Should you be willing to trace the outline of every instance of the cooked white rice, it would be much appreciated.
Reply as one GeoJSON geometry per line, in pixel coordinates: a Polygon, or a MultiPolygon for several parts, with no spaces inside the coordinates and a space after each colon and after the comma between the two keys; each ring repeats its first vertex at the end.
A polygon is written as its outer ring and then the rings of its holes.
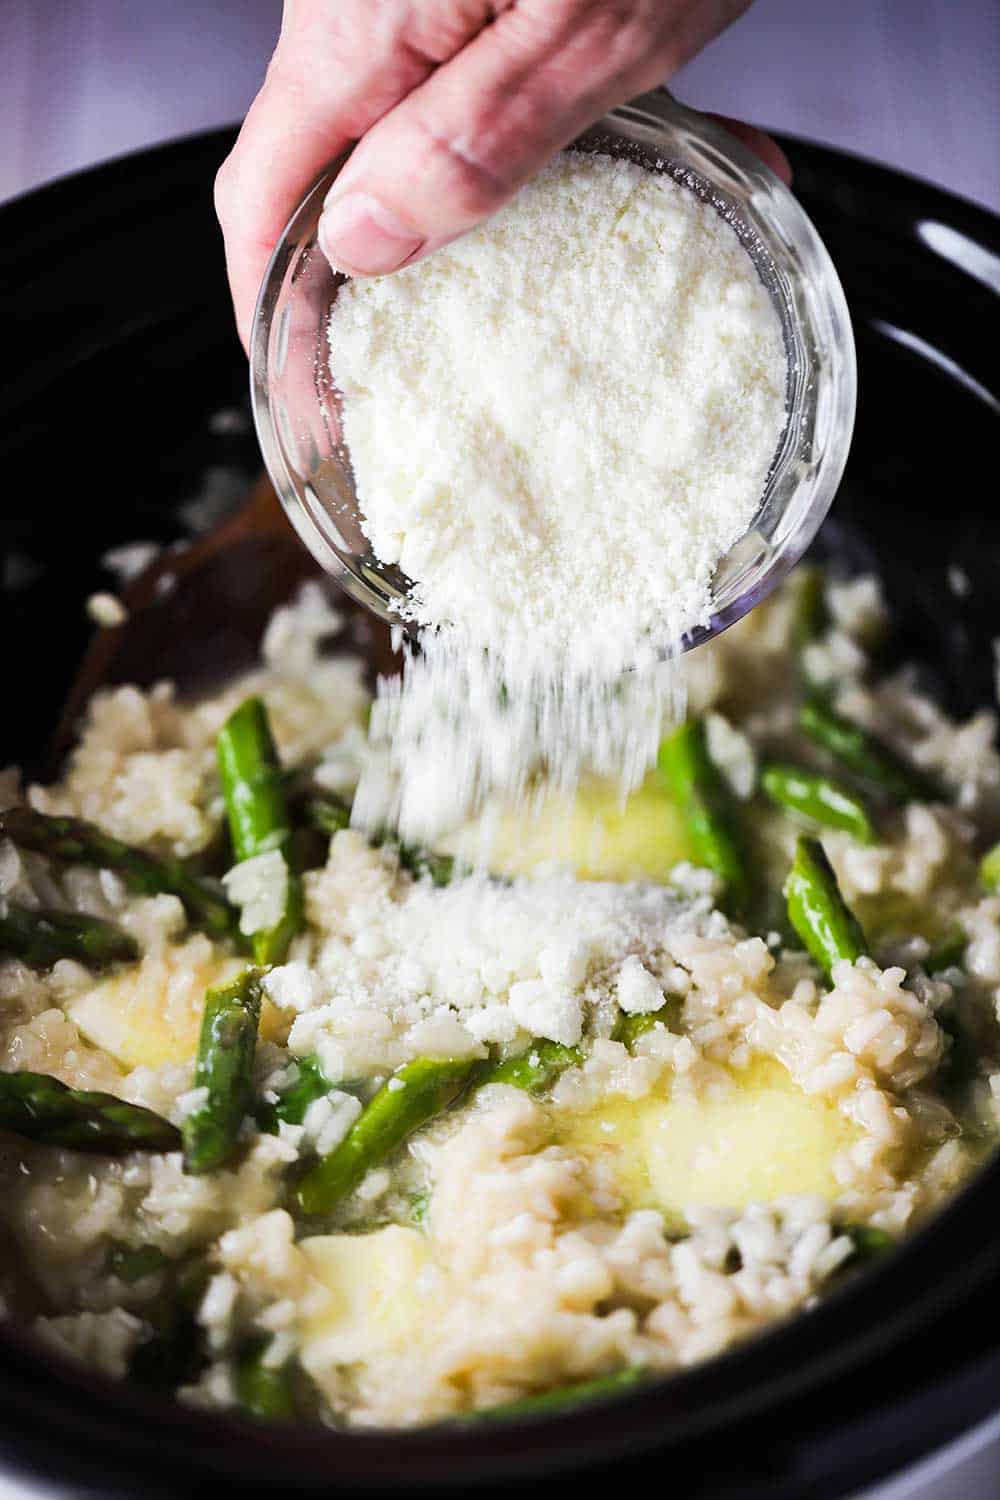
{"type": "MultiPolygon", "coordinates": [[[[259,1098],[274,1101],[304,1056],[317,1056],[332,1087],[303,1120],[269,1136],[246,1121],[244,1155],[229,1171],[190,1177],[177,1154],[102,1158],[28,1146],[3,1151],[10,1223],[51,1307],[37,1327],[48,1343],[120,1377],[148,1333],[148,1312],[164,1288],[161,1272],[127,1285],[109,1270],[108,1246],[154,1245],[172,1259],[198,1249],[212,1269],[198,1312],[209,1359],[186,1397],[211,1406],[233,1402],[232,1358],[249,1332],[267,1336],[273,1367],[296,1354],[336,1416],[357,1425],[418,1423],[638,1364],[657,1371],[690,1364],[811,1301],[855,1254],[846,1225],[903,1233],[953,1191],[984,1151],[969,1120],[992,1121],[1000,1105],[1000,899],[977,891],[971,850],[995,816],[1000,783],[992,714],[954,726],[904,678],[872,687],[864,650],[884,621],[878,589],[867,579],[831,591],[832,628],[810,651],[810,672],[837,683],[840,705],[943,776],[955,794],[951,807],[910,805],[867,847],[842,834],[823,835],[846,896],[871,925],[877,958],[838,965],[828,985],[803,954],[735,926],[716,909],[713,879],[681,865],[670,884],[586,882],[550,865],[499,884],[477,874],[439,889],[400,870],[395,855],[351,829],[333,837],[326,865],[305,877],[308,924],[282,966],[270,972],[256,1067],[259,1098]],[[359,1097],[411,1057],[522,1051],[540,1037],[575,1046],[586,1037],[586,1053],[544,1100],[495,1084],[418,1135],[400,1160],[370,1173],[326,1236],[300,1231],[284,1206],[283,1182],[298,1160],[333,1149],[360,1112],[359,1097]],[[930,980],[914,969],[927,954],[927,937],[879,929],[878,913],[933,908],[935,932],[956,922],[969,938],[964,964],[930,980]],[[966,1110],[942,1087],[951,1041],[940,1019],[974,1015],[982,1057],[966,1110]],[[629,1049],[611,1038],[617,1017],[677,1010],[629,1049]],[[803,1149],[778,1160],[754,1139],[755,1119],[779,1134],[802,1127],[803,1149]],[[712,1139],[738,1127],[751,1141],[734,1165],[712,1139]],[[676,1158],[664,1164],[648,1144],[666,1130],[676,1158]]],[[[98,693],[61,783],[26,792],[34,807],[89,818],[121,838],[186,857],[209,846],[223,818],[213,744],[223,720],[250,691],[264,696],[285,764],[317,764],[316,780],[349,793],[360,771],[366,701],[359,662],[320,653],[337,622],[315,586],[271,623],[259,671],[208,700],[188,705],[166,684],[98,693]]],[[[53,869],[0,846],[0,898],[74,908],[114,919],[140,942],[140,963],[101,978],[66,960],[44,974],[11,960],[0,963],[3,1068],[47,1072],[69,1084],[107,1090],[180,1122],[200,1103],[192,1072],[204,989],[239,968],[232,950],[190,931],[174,896],[132,897],[110,872],[53,869]]],[[[710,746],[738,795],[750,795],[756,757],[788,733],[790,599],[782,596],[689,660],[691,700],[713,714],[710,746]]],[[[795,830],[772,820],[768,860],[787,865],[795,830]]],[[[242,908],[265,899],[259,880],[242,908]]]]}

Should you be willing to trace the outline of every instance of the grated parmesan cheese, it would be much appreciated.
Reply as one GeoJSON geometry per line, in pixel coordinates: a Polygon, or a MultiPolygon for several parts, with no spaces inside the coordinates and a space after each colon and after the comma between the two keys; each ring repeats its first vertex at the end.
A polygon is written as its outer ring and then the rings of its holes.
{"type": "Polygon", "coordinates": [[[390,277],[347,282],[328,320],[332,372],[344,395],[343,419],[364,525],[379,560],[400,566],[413,582],[404,610],[422,629],[420,657],[409,661],[402,700],[390,692],[382,728],[401,789],[387,807],[385,781],[362,777],[359,816],[371,823],[389,816],[409,835],[427,837],[490,789],[518,794],[539,759],[570,785],[584,769],[611,772],[632,788],[652,760],[664,718],[679,711],[676,673],[655,670],[658,658],[675,651],[684,631],[708,619],[715,566],[753,521],[784,422],[786,363],[779,317],[733,227],[690,189],[627,161],[564,153],[496,217],[427,260],[390,277]],[[622,692],[621,672],[641,668],[622,692]]]}

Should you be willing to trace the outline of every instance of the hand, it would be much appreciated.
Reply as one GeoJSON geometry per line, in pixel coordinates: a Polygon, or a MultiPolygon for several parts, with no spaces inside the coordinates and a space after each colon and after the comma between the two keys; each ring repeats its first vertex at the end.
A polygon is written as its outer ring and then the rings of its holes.
{"type": "MultiPolygon", "coordinates": [[[[747,7],[751,0],[286,0],[279,41],[265,80],[216,183],[216,204],[225,239],[230,281],[240,336],[247,343],[256,295],[272,250],[295,206],[324,167],[358,142],[331,192],[319,225],[320,243],[335,266],[354,274],[385,274],[429,254],[500,208],[550,157],[608,109],[665,80],[747,7]]],[[[737,126],[738,133],[777,171],[790,175],[780,147],[749,127],[737,126]]]]}

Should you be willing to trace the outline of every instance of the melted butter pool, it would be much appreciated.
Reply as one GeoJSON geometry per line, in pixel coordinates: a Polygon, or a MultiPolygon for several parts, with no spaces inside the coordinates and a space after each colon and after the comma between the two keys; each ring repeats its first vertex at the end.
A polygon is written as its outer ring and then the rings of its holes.
{"type": "Polygon", "coordinates": [[[732,1088],[695,1097],[658,1092],[643,1099],[606,1101],[589,1113],[561,1118],[557,1135],[561,1143],[591,1159],[601,1158],[615,1180],[627,1208],[656,1207],[673,1220],[681,1220],[687,1204],[742,1208],[752,1201],[770,1200],[787,1194],[815,1194],[834,1200],[839,1191],[834,1172],[835,1157],[858,1139],[858,1130],[824,1097],[804,1094],[779,1063],[761,1058],[744,1070],[732,1072],[732,1088]]]}
{"type": "Polygon", "coordinates": [[[693,856],[683,819],[654,772],[622,803],[615,783],[598,777],[586,777],[571,797],[552,789],[538,788],[535,797],[524,806],[494,805],[446,845],[450,850],[474,861],[486,826],[489,830],[489,864],[494,873],[510,877],[531,874],[541,864],[553,863],[571,868],[579,879],[625,881],[645,879],[667,884],[676,864],[693,856]]]}

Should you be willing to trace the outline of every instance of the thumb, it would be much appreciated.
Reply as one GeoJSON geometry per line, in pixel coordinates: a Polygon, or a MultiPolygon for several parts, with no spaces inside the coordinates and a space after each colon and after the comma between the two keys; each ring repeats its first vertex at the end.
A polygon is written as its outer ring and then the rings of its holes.
{"type": "Polygon", "coordinates": [[[575,0],[528,0],[507,10],[370,128],[331,188],[319,226],[320,245],[336,268],[355,275],[386,274],[427,255],[499,209],[552,155],[610,107],[660,82],[700,46],[717,26],[700,25],[707,10],[717,19],[720,6],[634,3],[626,7],[575,0]]]}

